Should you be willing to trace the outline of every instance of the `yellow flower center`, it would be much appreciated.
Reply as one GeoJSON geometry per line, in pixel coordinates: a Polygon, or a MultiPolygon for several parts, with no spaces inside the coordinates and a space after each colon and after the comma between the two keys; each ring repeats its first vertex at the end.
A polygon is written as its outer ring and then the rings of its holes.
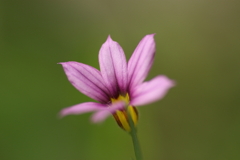
{"type": "Polygon", "coordinates": [[[111,98],[111,102],[114,103],[121,101],[125,102],[126,103],[126,107],[125,108],[121,110],[117,110],[113,115],[116,121],[121,128],[129,132],[131,130],[130,127],[128,116],[129,115],[130,115],[132,120],[133,120],[135,126],[136,126],[138,119],[138,114],[137,109],[133,106],[129,105],[130,99],[128,94],[124,95],[119,95],[119,96],[116,100],[115,98],[111,98]]]}

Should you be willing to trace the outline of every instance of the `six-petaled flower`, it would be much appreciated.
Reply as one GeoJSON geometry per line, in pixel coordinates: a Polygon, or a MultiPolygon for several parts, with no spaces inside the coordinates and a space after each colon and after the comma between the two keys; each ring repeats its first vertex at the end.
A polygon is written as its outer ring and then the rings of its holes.
{"type": "Polygon", "coordinates": [[[100,71],[88,65],[77,62],[64,62],[60,63],[63,67],[68,79],[73,86],[82,93],[99,102],[100,103],[92,102],[87,102],[78,104],[64,109],[60,112],[61,116],[65,116],[71,114],[80,114],[88,112],[95,112],[92,117],[92,122],[98,122],[102,121],[107,117],[112,114],[120,127],[121,127],[125,130],[130,131],[128,115],[130,115],[135,125],[136,125],[138,118],[138,114],[135,107],[145,105],[160,99],[163,98],[167,91],[174,86],[174,82],[165,76],[161,75],[157,76],[150,81],[144,82],[153,63],[155,52],[155,47],[154,34],[150,34],[145,36],[140,42],[133,53],[127,64],[125,55],[120,45],[116,42],[112,40],[110,36],[108,37],[106,41],[102,46],[99,53],[99,57],[100,71]]]}

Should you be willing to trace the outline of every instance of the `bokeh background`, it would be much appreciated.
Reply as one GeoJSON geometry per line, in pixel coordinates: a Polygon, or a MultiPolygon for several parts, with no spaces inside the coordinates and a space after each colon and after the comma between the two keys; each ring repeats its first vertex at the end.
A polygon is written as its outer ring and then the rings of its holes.
{"type": "Polygon", "coordinates": [[[0,160],[120,160],[131,159],[134,155],[130,136],[119,128],[112,117],[108,118],[104,123],[96,125],[89,122],[90,114],[86,114],[79,116],[68,116],[60,120],[57,115],[62,108],[87,101],[91,101],[91,99],[78,92],[68,81],[61,66],[57,62],[78,61],[99,68],[98,61],[98,52],[108,35],[121,44],[128,59],[143,36],[152,33],[156,33],[155,39],[157,46],[156,59],[148,78],[149,79],[159,74],[164,74],[177,81],[177,86],[171,89],[168,95],[162,100],[147,106],[139,108],[140,118],[138,128],[140,140],[145,160],[240,160],[240,71],[240,3],[236,0],[148,0],[131,1],[101,0],[17,0],[13,1],[1,1],[0,6],[0,129],[0,160]]]}

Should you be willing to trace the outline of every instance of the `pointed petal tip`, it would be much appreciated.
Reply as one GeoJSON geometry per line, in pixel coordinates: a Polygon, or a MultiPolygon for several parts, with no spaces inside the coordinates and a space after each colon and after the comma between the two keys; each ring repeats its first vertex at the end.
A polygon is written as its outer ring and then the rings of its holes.
{"type": "Polygon", "coordinates": [[[151,38],[154,43],[155,45],[155,38],[154,40],[155,34],[154,32],[154,34],[149,34],[148,36],[150,40],[151,38]]]}
{"type": "Polygon", "coordinates": [[[153,34],[148,34],[149,36],[153,36],[153,37],[157,34],[155,33],[151,33],[153,34]]]}
{"type": "Polygon", "coordinates": [[[69,114],[68,109],[69,108],[65,108],[61,110],[58,114],[58,118],[60,119],[68,115],[69,114]]]}
{"type": "Polygon", "coordinates": [[[113,41],[110,35],[109,34],[106,40],[103,44],[101,48],[100,47],[100,52],[101,50],[102,49],[104,48],[113,44],[111,43],[116,41],[113,41]]]}
{"type": "Polygon", "coordinates": [[[168,83],[169,87],[174,87],[176,85],[176,81],[171,79],[164,75],[161,76],[165,79],[166,83],[168,83]]]}
{"type": "Polygon", "coordinates": [[[64,65],[72,63],[79,63],[74,61],[73,61],[70,61],[66,62],[60,62],[56,64],[64,65]]]}
{"type": "Polygon", "coordinates": [[[61,111],[57,114],[57,118],[60,119],[61,119],[67,115],[62,114],[62,111],[61,111]]]}
{"type": "Polygon", "coordinates": [[[155,33],[151,33],[153,34],[148,34],[145,36],[143,37],[155,38],[153,37],[157,34],[155,33]]]}
{"type": "Polygon", "coordinates": [[[162,85],[164,85],[168,88],[170,89],[171,88],[175,86],[176,85],[176,81],[169,78],[165,75],[157,75],[159,76],[154,77],[160,80],[162,85]]]}
{"type": "Polygon", "coordinates": [[[178,83],[174,80],[170,80],[171,82],[171,87],[177,86],[175,85],[178,83]]]}
{"type": "Polygon", "coordinates": [[[110,35],[108,35],[107,40],[108,41],[113,41],[110,35]]]}

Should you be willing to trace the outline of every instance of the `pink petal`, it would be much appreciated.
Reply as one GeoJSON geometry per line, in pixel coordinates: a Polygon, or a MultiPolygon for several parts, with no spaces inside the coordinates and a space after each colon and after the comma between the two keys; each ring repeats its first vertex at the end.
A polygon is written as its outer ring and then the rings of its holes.
{"type": "Polygon", "coordinates": [[[78,104],[67,108],[62,109],[60,113],[60,115],[61,117],[72,114],[83,114],[83,113],[95,111],[103,109],[103,108],[107,106],[105,104],[101,104],[93,102],[87,102],[85,103],[78,104]]]}
{"type": "Polygon", "coordinates": [[[150,69],[153,63],[155,52],[155,47],[154,34],[149,34],[151,35],[146,35],[139,43],[132,55],[128,63],[128,78],[130,90],[136,86],[137,85],[142,83],[147,76],[150,69]]]}
{"type": "Polygon", "coordinates": [[[108,91],[101,76],[100,71],[92,67],[81,63],[75,62],[62,62],[64,63],[60,63],[63,67],[68,79],[74,87],[80,91],[82,93],[102,103],[110,101],[109,100],[108,91]]]}
{"type": "Polygon", "coordinates": [[[163,98],[169,89],[174,86],[174,81],[163,75],[159,76],[158,76],[151,80],[152,81],[145,82],[135,88],[131,94],[131,99],[132,97],[131,104],[131,105],[135,106],[139,106],[151,103],[160,99],[163,98]]]}
{"type": "Polygon", "coordinates": [[[111,115],[118,110],[123,109],[125,104],[124,102],[119,102],[115,103],[108,107],[98,111],[92,115],[92,122],[97,123],[104,121],[107,117],[111,115]]]}
{"type": "Polygon", "coordinates": [[[118,96],[119,92],[126,92],[127,88],[127,82],[128,84],[127,77],[127,64],[125,55],[120,45],[116,42],[112,40],[110,36],[109,36],[105,43],[102,46],[99,53],[99,61],[101,73],[105,82],[113,97],[114,97],[118,96]]]}

